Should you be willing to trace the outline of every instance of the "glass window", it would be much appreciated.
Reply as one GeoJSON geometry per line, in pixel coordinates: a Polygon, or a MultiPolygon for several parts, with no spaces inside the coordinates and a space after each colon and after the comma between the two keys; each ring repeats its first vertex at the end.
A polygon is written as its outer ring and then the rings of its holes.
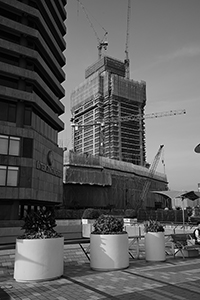
{"type": "Polygon", "coordinates": [[[31,125],[31,121],[32,111],[30,107],[25,107],[24,118],[24,125],[31,125]]]}
{"type": "Polygon", "coordinates": [[[20,154],[20,138],[18,137],[8,136],[4,135],[0,135],[0,154],[8,155],[12,155],[19,156],[20,154]]]}
{"type": "Polygon", "coordinates": [[[18,175],[19,167],[8,167],[7,182],[7,186],[17,186],[18,180],[18,175]]]}
{"type": "Polygon", "coordinates": [[[16,122],[16,105],[15,104],[11,104],[9,105],[8,116],[8,121],[11,122],[16,122]]]}
{"type": "Polygon", "coordinates": [[[1,102],[0,100],[0,120],[5,121],[7,121],[8,108],[8,104],[4,102],[1,102]]]}
{"type": "Polygon", "coordinates": [[[0,100],[0,120],[4,121],[15,122],[16,122],[16,104],[7,103],[2,101],[2,103],[0,100]]]}
{"type": "Polygon", "coordinates": [[[8,152],[8,136],[0,135],[0,154],[7,154],[8,152]]]}
{"type": "Polygon", "coordinates": [[[19,156],[20,142],[20,138],[16,137],[10,137],[9,151],[9,155],[12,155],[19,156]]]}
{"type": "Polygon", "coordinates": [[[32,158],[33,154],[33,139],[29,138],[23,138],[22,153],[22,157],[31,158],[32,158]]]}
{"type": "Polygon", "coordinates": [[[19,167],[9,166],[4,166],[0,165],[0,186],[17,186],[18,184],[18,179],[19,167]]]}
{"type": "Polygon", "coordinates": [[[5,186],[6,184],[6,171],[7,167],[5,166],[0,166],[0,186],[5,186]]]}

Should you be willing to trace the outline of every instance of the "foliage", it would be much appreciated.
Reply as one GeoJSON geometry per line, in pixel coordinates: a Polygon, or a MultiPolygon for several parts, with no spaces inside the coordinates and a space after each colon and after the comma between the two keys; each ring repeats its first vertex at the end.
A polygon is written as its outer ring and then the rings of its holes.
{"type": "Polygon", "coordinates": [[[150,221],[145,221],[144,224],[144,230],[146,233],[151,232],[164,232],[164,227],[156,220],[148,220],[150,221]]]}
{"type": "Polygon", "coordinates": [[[136,211],[133,209],[126,209],[125,212],[125,218],[136,218],[137,216],[136,211]]]}
{"type": "MultiPolygon", "coordinates": [[[[158,209],[156,210],[144,210],[140,209],[137,215],[137,221],[139,222],[143,222],[150,219],[153,220],[157,220],[164,223],[164,222],[181,223],[183,222],[183,217],[182,210],[175,210],[177,209],[169,210],[158,209]]],[[[184,210],[185,218],[185,222],[187,219],[187,212],[188,211],[184,210]]]]}
{"type": "Polygon", "coordinates": [[[82,217],[82,219],[97,219],[100,215],[99,211],[96,209],[92,208],[88,208],[84,210],[82,217]]]}
{"type": "Polygon", "coordinates": [[[45,207],[41,209],[36,211],[31,210],[30,214],[29,212],[24,219],[24,224],[21,229],[25,229],[25,233],[21,236],[18,238],[23,239],[43,239],[61,237],[61,235],[57,233],[54,229],[55,226],[56,228],[56,224],[54,210],[50,208],[46,209],[45,207]]]}
{"type": "Polygon", "coordinates": [[[114,216],[110,215],[105,215],[103,214],[99,216],[99,217],[95,222],[93,225],[94,227],[94,231],[91,233],[98,234],[116,234],[123,233],[124,223],[123,218],[118,218],[114,216]]]}
{"type": "MultiPolygon", "coordinates": [[[[82,219],[83,217],[83,215],[84,211],[88,208],[74,209],[67,208],[61,207],[57,207],[55,210],[55,218],[58,219],[64,219],[62,220],[71,219],[82,219]]],[[[111,213],[108,209],[107,209],[100,207],[95,207],[92,209],[98,210],[99,214],[98,216],[102,214],[110,214],[119,216],[123,216],[124,214],[124,210],[122,209],[112,209],[111,213]]]]}
{"type": "Polygon", "coordinates": [[[80,209],[74,210],[76,209],[70,209],[60,208],[55,210],[55,218],[58,219],[66,220],[69,219],[81,219],[84,211],[84,209],[80,209]]]}

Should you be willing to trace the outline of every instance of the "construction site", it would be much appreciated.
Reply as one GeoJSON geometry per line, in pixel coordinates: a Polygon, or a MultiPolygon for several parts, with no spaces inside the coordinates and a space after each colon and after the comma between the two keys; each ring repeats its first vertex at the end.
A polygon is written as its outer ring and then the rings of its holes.
{"type": "MultiPolygon", "coordinates": [[[[85,79],[71,92],[71,110],[72,140],[73,150],[65,153],[64,162],[64,205],[70,207],[98,207],[135,208],[140,206],[151,209],[163,208],[167,205],[160,195],[151,194],[150,190],[168,190],[168,184],[166,174],[157,173],[156,169],[161,157],[164,145],[161,144],[151,166],[146,159],[145,132],[145,119],[185,113],[184,111],[174,111],[145,115],[145,106],[147,101],[145,81],[136,81],[130,78],[130,65],[128,52],[129,38],[129,28],[131,1],[128,0],[127,25],[125,55],[124,61],[113,58],[105,54],[109,43],[106,41],[107,31],[102,39],[98,39],[98,60],[85,69],[85,79]]],[[[96,32],[87,14],[92,29],[96,32]]],[[[81,5],[85,13],[85,7],[78,1],[81,5]]]]}
{"type": "Polygon", "coordinates": [[[137,209],[141,207],[149,209],[165,208],[168,204],[170,207],[170,203],[166,204],[161,195],[156,195],[148,191],[153,190],[167,190],[168,183],[166,175],[161,173],[155,172],[156,166],[160,158],[162,147],[160,147],[157,155],[150,169],[130,163],[108,158],[101,156],[88,154],[84,153],[80,154],[70,151],[66,152],[64,160],[64,192],[63,205],[68,208],[84,208],[88,207],[103,208],[112,208],[123,209],[130,208],[137,209]]]}

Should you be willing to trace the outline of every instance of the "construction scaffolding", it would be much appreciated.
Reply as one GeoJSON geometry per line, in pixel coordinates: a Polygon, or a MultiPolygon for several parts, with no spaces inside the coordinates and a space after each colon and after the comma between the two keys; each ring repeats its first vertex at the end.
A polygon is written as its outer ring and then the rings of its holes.
{"type": "Polygon", "coordinates": [[[87,153],[96,155],[100,155],[114,159],[130,162],[140,165],[145,165],[146,158],[145,143],[144,120],[142,117],[144,115],[144,109],[146,102],[146,83],[143,81],[140,82],[128,79],[125,79],[125,67],[124,62],[108,57],[104,57],[86,69],[84,82],[77,87],[71,94],[71,108],[73,123],[77,125],[73,129],[73,143],[74,151],[78,153],[87,153]],[[140,115],[142,118],[135,120],[121,121],[125,116],[140,115]]]}
{"type": "Polygon", "coordinates": [[[94,63],[85,70],[85,78],[87,78],[91,76],[93,74],[97,72],[102,73],[105,71],[109,71],[110,72],[118,75],[122,77],[126,76],[125,75],[125,67],[124,62],[121,61],[107,56],[104,56],[99,60],[94,63]]]}
{"type": "Polygon", "coordinates": [[[87,103],[89,103],[95,99],[97,99],[102,95],[103,91],[103,86],[102,77],[97,74],[94,74],[92,75],[77,87],[74,90],[71,94],[71,110],[76,113],[77,113],[76,109],[78,108],[78,112],[83,107],[79,107],[87,103]]]}
{"type": "MultiPolygon", "coordinates": [[[[64,204],[68,207],[72,206],[83,207],[98,207],[105,208],[111,205],[116,208],[124,209],[127,208],[134,208],[140,198],[141,191],[146,180],[151,180],[151,186],[150,190],[167,190],[167,186],[168,184],[166,175],[155,171],[154,177],[152,178],[150,170],[145,167],[135,165],[130,163],[107,158],[99,156],[95,156],[86,154],[78,154],[72,151],[66,151],[64,157],[64,204]]],[[[144,206],[153,209],[158,201],[163,209],[165,206],[165,202],[161,202],[162,197],[148,192],[148,196],[145,200],[144,206]]]]}

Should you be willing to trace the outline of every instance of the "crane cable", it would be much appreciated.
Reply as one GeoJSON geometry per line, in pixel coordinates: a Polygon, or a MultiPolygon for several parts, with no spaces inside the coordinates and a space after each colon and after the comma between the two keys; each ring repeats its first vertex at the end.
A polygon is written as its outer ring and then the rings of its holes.
{"type": "Polygon", "coordinates": [[[91,13],[90,13],[91,15],[99,25],[104,31],[105,32],[102,40],[99,39],[101,38],[99,38],[97,33],[90,19],[88,13],[89,13],[88,9],[87,12],[81,1],[79,0],[76,1],[81,5],[81,6],[90,24],[91,28],[92,28],[99,43],[99,44],[104,40],[108,33],[104,27],[94,18],[94,15],[93,17],[91,13]]]}

